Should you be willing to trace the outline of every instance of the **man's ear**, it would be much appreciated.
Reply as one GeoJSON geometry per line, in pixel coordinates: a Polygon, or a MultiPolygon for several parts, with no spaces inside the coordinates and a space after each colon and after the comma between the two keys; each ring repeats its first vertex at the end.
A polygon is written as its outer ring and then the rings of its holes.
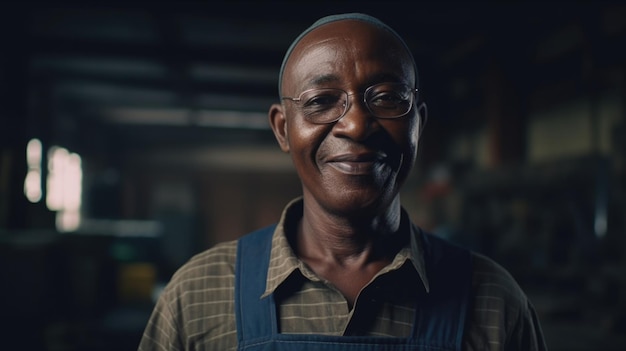
{"type": "Polygon", "coordinates": [[[428,111],[427,106],[425,102],[422,102],[417,108],[418,113],[419,117],[419,136],[421,137],[422,132],[425,127],[428,117],[428,111]]]}
{"type": "Polygon", "coordinates": [[[283,106],[280,104],[272,104],[269,110],[268,116],[270,125],[282,151],[289,152],[289,142],[287,128],[287,122],[283,106]]]}

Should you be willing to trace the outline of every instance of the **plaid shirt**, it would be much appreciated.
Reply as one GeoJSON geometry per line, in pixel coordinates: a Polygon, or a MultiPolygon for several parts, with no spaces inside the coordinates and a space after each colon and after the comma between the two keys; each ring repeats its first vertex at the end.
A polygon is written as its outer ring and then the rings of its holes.
{"type": "MultiPolygon", "coordinates": [[[[281,333],[407,337],[411,331],[415,310],[419,302],[416,298],[415,289],[429,289],[418,230],[403,212],[405,232],[410,234],[407,244],[397,254],[392,262],[376,275],[391,283],[380,286],[375,283],[381,279],[373,279],[371,284],[362,290],[375,291],[366,298],[358,298],[352,310],[339,291],[319,277],[295,256],[286,236],[287,224],[297,222],[302,214],[302,201],[298,198],[287,206],[276,228],[273,238],[265,295],[274,293],[279,307],[281,333]],[[378,308],[371,308],[374,302],[378,308]]],[[[175,273],[161,295],[146,328],[139,347],[139,351],[158,350],[237,350],[237,335],[234,310],[234,274],[237,241],[230,241],[216,246],[193,257],[175,273]]],[[[532,304],[509,273],[487,257],[473,253],[472,301],[466,324],[463,344],[465,350],[546,350],[543,335],[532,304]]]]}

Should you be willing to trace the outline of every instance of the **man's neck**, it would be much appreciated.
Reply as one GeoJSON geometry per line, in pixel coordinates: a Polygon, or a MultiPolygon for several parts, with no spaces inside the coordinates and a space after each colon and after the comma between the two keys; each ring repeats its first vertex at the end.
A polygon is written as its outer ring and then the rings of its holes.
{"type": "Polygon", "coordinates": [[[324,210],[315,204],[304,202],[303,207],[303,216],[297,226],[296,249],[299,256],[333,261],[340,265],[359,262],[363,264],[381,259],[390,255],[395,255],[396,247],[392,245],[393,239],[399,231],[401,222],[401,208],[398,199],[383,211],[372,215],[333,213],[324,210]]]}
{"type": "Polygon", "coordinates": [[[305,201],[303,205],[303,215],[297,225],[294,247],[297,256],[322,279],[329,282],[344,295],[350,308],[354,305],[360,291],[386,266],[392,262],[395,256],[406,242],[407,236],[402,234],[402,213],[398,200],[397,206],[374,216],[350,216],[331,214],[326,211],[314,211],[305,201]]]}

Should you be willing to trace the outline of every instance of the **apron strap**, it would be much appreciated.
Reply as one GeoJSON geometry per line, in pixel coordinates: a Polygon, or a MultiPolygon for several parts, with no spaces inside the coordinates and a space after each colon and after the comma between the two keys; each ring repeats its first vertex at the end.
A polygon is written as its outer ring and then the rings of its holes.
{"type": "Polygon", "coordinates": [[[276,309],[272,295],[261,299],[261,295],[264,293],[271,249],[272,237],[276,225],[271,225],[244,236],[240,238],[238,242],[235,277],[235,310],[238,342],[240,346],[244,340],[252,340],[263,337],[268,337],[276,333],[276,324],[266,320],[259,321],[256,317],[272,316],[271,320],[276,321],[276,309]]]}
{"type": "MultiPolygon", "coordinates": [[[[450,349],[461,350],[467,311],[469,306],[472,274],[471,255],[469,251],[451,244],[435,236],[421,232],[425,247],[425,259],[430,288],[428,293],[423,292],[418,303],[413,329],[412,342],[442,349],[450,349]]],[[[238,342],[240,346],[263,343],[277,337],[287,340],[297,337],[292,335],[278,335],[276,306],[273,295],[260,299],[265,290],[273,234],[275,224],[244,236],[238,242],[235,278],[235,308],[238,342]]],[[[349,337],[344,339],[328,338],[348,341],[349,337]]],[[[308,338],[312,336],[298,336],[308,338]]]]}
{"type": "Polygon", "coordinates": [[[426,267],[430,288],[428,293],[423,292],[423,297],[418,304],[414,329],[419,340],[430,343],[438,342],[457,350],[461,350],[467,313],[470,301],[472,273],[471,254],[469,250],[459,247],[431,234],[421,232],[425,246],[425,255],[426,267]]]}

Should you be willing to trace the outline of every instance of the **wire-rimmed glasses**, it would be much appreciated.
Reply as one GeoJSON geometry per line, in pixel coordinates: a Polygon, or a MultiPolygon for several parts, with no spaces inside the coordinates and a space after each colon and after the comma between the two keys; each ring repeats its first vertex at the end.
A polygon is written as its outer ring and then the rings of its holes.
{"type": "MultiPolygon", "coordinates": [[[[332,123],[342,118],[350,108],[349,95],[362,95],[358,93],[349,93],[341,89],[331,88],[315,88],[303,92],[297,97],[282,97],[282,99],[290,100],[296,103],[303,115],[305,119],[312,123],[319,124],[325,124],[332,123]]],[[[407,114],[411,109],[418,89],[412,88],[405,84],[401,83],[380,83],[369,87],[362,94],[365,105],[372,115],[378,118],[387,119],[399,118],[407,114]]]]}

